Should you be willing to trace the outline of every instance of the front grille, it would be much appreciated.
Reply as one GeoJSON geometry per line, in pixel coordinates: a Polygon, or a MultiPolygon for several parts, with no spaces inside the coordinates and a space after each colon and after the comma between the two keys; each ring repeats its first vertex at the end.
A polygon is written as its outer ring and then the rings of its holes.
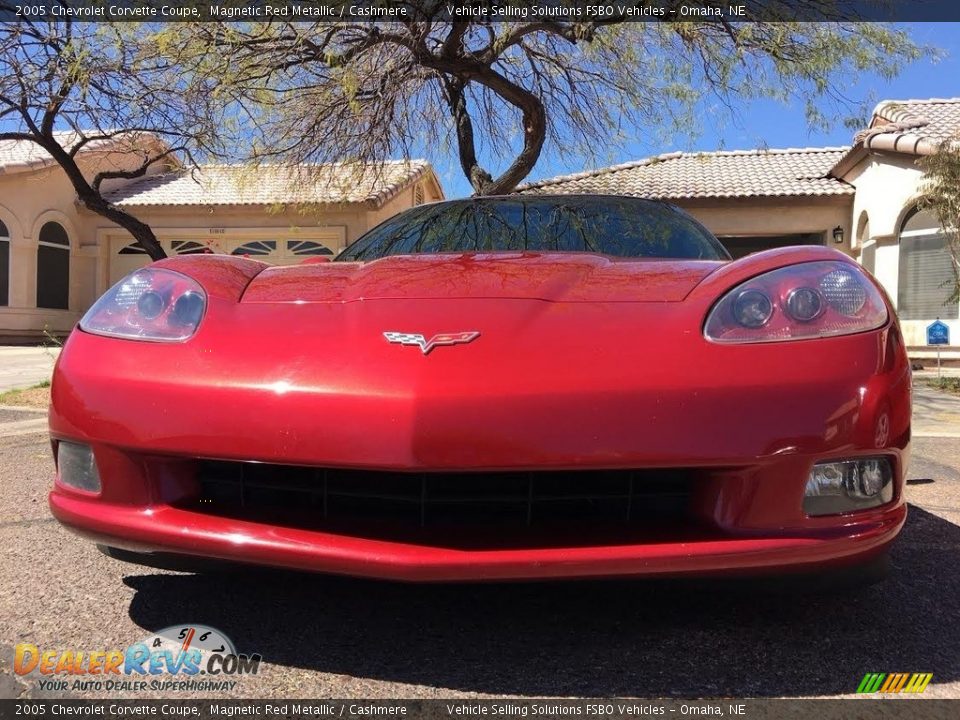
{"type": "Polygon", "coordinates": [[[695,524],[690,502],[700,474],[692,470],[644,470],[418,473],[315,468],[258,463],[203,461],[197,463],[199,495],[185,504],[198,512],[290,527],[304,528],[355,536],[402,541],[435,542],[458,547],[511,547],[545,544],[613,544],[658,538],[675,539],[679,532],[688,537],[695,524]]]}

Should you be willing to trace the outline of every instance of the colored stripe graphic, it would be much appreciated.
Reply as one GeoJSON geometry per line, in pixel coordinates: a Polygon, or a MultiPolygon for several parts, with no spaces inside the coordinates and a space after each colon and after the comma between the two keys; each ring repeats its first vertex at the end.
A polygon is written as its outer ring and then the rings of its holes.
{"type": "Polygon", "coordinates": [[[877,693],[922,693],[932,680],[933,673],[867,673],[863,678],[856,691],[858,694],[877,693]]]}
{"type": "Polygon", "coordinates": [[[891,673],[879,691],[882,693],[896,693],[900,691],[900,688],[905,682],[908,676],[904,673],[891,673]]]}
{"type": "Polygon", "coordinates": [[[922,693],[926,688],[933,676],[932,673],[914,673],[911,677],[903,692],[918,693],[922,693]]]}
{"type": "Polygon", "coordinates": [[[886,677],[886,673],[867,673],[862,680],[860,685],[857,690],[857,693],[873,693],[878,691],[882,682],[886,677]]]}

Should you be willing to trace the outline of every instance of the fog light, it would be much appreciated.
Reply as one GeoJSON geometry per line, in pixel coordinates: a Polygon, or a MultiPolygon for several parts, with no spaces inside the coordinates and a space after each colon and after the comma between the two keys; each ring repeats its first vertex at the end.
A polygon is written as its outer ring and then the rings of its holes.
{"type": "Polygon", "coordinates": [[[864,458],[855,460],[821,463],[814,465],[806,486],[803,508],[807,515],[822,515],[842,513],[872,508],[888,503],[893,500],[893,470],[887,458],[864,458]]]}
{"type": "Polygon", "coordinates": [[[60,482],[67,486],[91,492],[100,492],[101,486],[99,474],[91,448],[86,445],[59,440],[57,448],[57,464],[60,482]]]}

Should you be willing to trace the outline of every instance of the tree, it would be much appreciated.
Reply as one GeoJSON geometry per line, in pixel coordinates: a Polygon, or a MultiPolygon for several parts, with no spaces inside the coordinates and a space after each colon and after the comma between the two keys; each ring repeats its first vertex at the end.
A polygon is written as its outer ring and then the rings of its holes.
{"type": "MultiPolygon", "coordinates": [[[[224,110],[206,85],[203,58],[186,59],[156,43],[155,37],[134,24],[23,21],[0,23],[0,139],[32,142],[52,157],[67,175],[82,205],[128,231],[155,260],[166,256],[150,227],[127,211],[111,203],[105,195],[111,181],[142,177],[158,163],[194,162],[195,153],[214,151],[223,140],[220,118],[224,110]],[[86,160],[94,150],[124,154],[126,168],[110,162],[92,168],[86,160]]],[[[6,0],[0,0],[0,11],[10,11],[6,0]]]]}
{"type": "Polygon", "coordinates": [[[935,214],[947,241],[947,246],[951,254],[954,283],[950,300],[957,301],[960,296],[960,129],[954,135],[940,142],[935,152],[921,157],[917,165],[926,173],[922,186],[923,195],[920,204],[922,208],[929,209],[935,214]]]}
{"type": "MultiPolygon", "coordinates": [[[[747,2],[750,13],[769,19],[756,22],[593,22],[540,19],[528,22],[448,21],[446,4],[425,0],[414,4],[415,22],[354,22],[207,24],[195,28],[201,54],[230,57],[230,66],[219,78],[245,110],[255,159],[321,163],[348,160],[372,164],[419,147],[434,148],[452,137],[463,172],[478,195],[508,193],[530,173],[547,143],[560,155],[606,148],[630,133],[648,133],[667,124],[688,126],[699,101],[711,96],[728,108],[739,98],[762,97],[803,100],[812,123],[826,118],[817,105],[844,105],[842,80],[859,70],[894,75],[901,64],[925,53],[903,32],[880,24],[847,22],[842,0],[747,2]],[[834,22],[802,23],[771,22],[770,18],[798,19],[803,11],[834,22]],[[481,147],[504,161],[501,167],[485,167],[481,147]]],[[[459,5],[490,6],[486,0],[459,5]]]]}
{"type": "Polygon", "coordinates": [[[918,164],[925,173],[921,206],[933,211],[947,237],[956,264],[960,265],[960,131],[952,137],[941,142],[933,154],[921,157],[918,164]]]}

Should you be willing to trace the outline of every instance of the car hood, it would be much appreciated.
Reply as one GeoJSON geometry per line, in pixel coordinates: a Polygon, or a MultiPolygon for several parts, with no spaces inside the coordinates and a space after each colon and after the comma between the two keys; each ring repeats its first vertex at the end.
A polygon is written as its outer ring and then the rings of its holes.
{"type": "Polygon", "coordinates": [[[559,302],[675,302],[683,300],[705,277],[726,263],[719,261],[615,258],[587,253],[458,253],[454,254],[394,256],[364,263],[330,263],[268,268],[259,273],[249,284],[242,297],[243,303],[340,302],[379,299],[535,299],[559,302]]]}

